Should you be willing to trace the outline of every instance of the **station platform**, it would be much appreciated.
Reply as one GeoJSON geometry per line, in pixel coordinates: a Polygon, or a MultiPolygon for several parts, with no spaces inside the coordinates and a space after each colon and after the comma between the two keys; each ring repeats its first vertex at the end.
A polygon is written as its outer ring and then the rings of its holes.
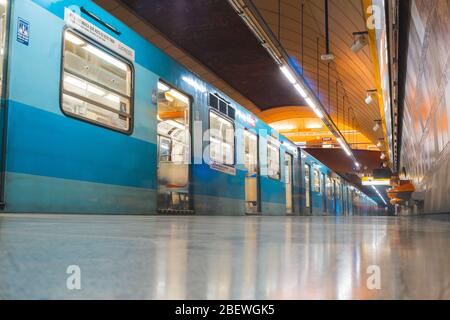
{"type": "Polygon", "coordinates": [[[19,215],[1,214],[0,220],[0,299],[450,299],[450,261],[447,256],[450,245],[450,214],[410,217],[265,217],[256,216],[234,217],[188,216],[106,216],[25,214],[19,215]],[[67,268],[74,265],[79,267],[81,290],[69,290],[67,286],[67,268]],[[370,277],[375,269],[379,270],[379,287],[373,288],[370,277]]]}

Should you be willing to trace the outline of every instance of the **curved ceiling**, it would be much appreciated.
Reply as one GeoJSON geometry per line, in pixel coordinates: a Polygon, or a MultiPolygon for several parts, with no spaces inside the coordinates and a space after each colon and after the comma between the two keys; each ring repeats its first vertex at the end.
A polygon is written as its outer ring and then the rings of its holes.
{"type": "MultiPolygon", "coordinates": [[[[266,113],[259,113],[281,106],[296,106],[295,111],[308,112],[306,108],[281,74],[278,68],[226,0],[151,0],[93,0],[188,68],[260,117],[264,117],[266,113]]],[[[252,0],[255,5],[272,31],[277,37],[279,31],[281,43],[292,59],[293,63],[304,68],[304,75],[312,88],[317,91],[317,82],[320,88],[319,97],[333,119],[344,131],[350,127],[358,131],[374,144],[382,137],[382,132],[374,132],[372,128],[375,120],[380,118],[377,101],[370,105],[365,105],[366,90],[375,88],[374,68],[368,46],[356,54],[351,51],[350,46],[353,40],[352,32],[365,30],[362,0],[329,0],[330,16],[330,44],[336,59],[329,65],[316,57],[325,52],[323,0],[252,0]],[[302,3],[304,21],[302,30],[302,3]]],[[[350,141],[352,137],[343,135],[350,141]]]]}
{"type": "Polygon", "coordinates": [[[382,135],[382,131],[375,133],[372,129],[374,125],[374,120],[380,119],[379,108],[376,100],[370,105],[365,104],[366,91],[377,87],[374,73],[375,69],[368,45],[356,54],[350,48],[353,41],[353,32],[366,30],[362,0],[329,0],[329,16],[330,50],[336,58],[329,65],[319,57],[326,52],[325,43],[324,0],[252,0],[268,25],[296,64],[304,68],[304,75],[315,92],[320,86],[320,92],[319,96],[323,104],[328,110],[335,122],[341,122],[344,117],[350,126],[354,115],[357,119],[355,129],[360,130],[375,144],[382,135]],[[302,26],[302,6],[304,21],[302,26]]]}
{"type": "MultiPolygon", "coordinates": [[[[325,126],[321,120],[315,116],[314,112],[309,109],[289,106],[272,108],[258,113],[259,118],[270,125],[279,132],[292,141],[310,148],[314,147],[332,146],[339,147],[338,143],[333,135],[325,126]]],[[[348,142],[353,149],[378,150],[364,133],[353,128],[352,123],[348,124],[343,121],[335,124],[340,128],[341,133],[346,137],[348,142]]]]}

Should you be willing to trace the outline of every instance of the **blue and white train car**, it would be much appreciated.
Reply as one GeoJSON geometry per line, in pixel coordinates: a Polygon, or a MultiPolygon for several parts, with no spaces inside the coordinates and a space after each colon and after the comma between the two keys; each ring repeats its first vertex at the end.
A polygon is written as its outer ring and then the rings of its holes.
{"type": "Polygon", "coordinates": [[[370,212],[377,212],[377,203],[339,175],[331,170],[318,160],[303,150],[301,150],[301,170],[303,179],[301,183],[302,187],[302,212],[307,215],[333,215],[337,216],[352,215],[364,215],[370,212]]]}
{"type": "MultiPolygon", "coordinates": [[[[221,92],[197,77],[118,20],[89,0],[27,0],[0,2],[2,17],[1,41],[2,143],[2,176],[0,193],[4,212],[17,212],[140,214],[169,213],[282,215],[289,214],[350,214],[350,203],[346,213],[340,199],[331,197],[324,200],[314,183],[309,196],[305,197],[305,163],[312,160],[310,156],[302,157],[296,146],[221,92]]],[[[335,181],[339,178],[322,164],[322,172],[335,181]]],[[[316,180],[314,169],[310,167],[309,182],[316,180]]],[[[339,177],[340,184],[336,188],[340,189],[345,182],[339,177]]]]}

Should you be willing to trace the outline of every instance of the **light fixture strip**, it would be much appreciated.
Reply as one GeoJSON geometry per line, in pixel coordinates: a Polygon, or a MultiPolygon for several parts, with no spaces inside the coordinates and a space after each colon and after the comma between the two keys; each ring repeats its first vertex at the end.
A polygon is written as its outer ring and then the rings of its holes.
{"type": "Polygon", "coordinates": [[[267,50],[269,54],[279,66],[281,70],[288,80],[306,101],[316,114],[324,123],[335,137],[341,140],[341,145],[345,151],[353,160],[355,164],[359,164],[351,150],[347,142],[334,123],[330,121],[329,116],[325,116],[324,108],[302,76],[297,73],[288,63],[289,57],[282,46],[273,35],[271,30],[265,24],[264,20],[260,15],[252,2],[248,0],[227,0],[249,28],[255,35],[263,47],[267,50]]]}
{"type": "Polygon", "coordinates": [[[372,187],[375,191],[377,194],[381,199],[386,206],[387,204],[387,203],[378,190],[377,188],[376,190],[376,187],[372,185],[372,187]]]}

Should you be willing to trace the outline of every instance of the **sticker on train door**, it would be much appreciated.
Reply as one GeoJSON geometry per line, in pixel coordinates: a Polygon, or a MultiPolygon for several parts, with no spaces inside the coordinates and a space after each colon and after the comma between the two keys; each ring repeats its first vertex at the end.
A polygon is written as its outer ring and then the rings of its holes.
{"type": "Polygon", "coordinates": [[[17,40],[17,41],[27,46],[29,45],[29,44],[30,25],[28,21],[21,19],[23,18],[18,18],[17,40]]]}

